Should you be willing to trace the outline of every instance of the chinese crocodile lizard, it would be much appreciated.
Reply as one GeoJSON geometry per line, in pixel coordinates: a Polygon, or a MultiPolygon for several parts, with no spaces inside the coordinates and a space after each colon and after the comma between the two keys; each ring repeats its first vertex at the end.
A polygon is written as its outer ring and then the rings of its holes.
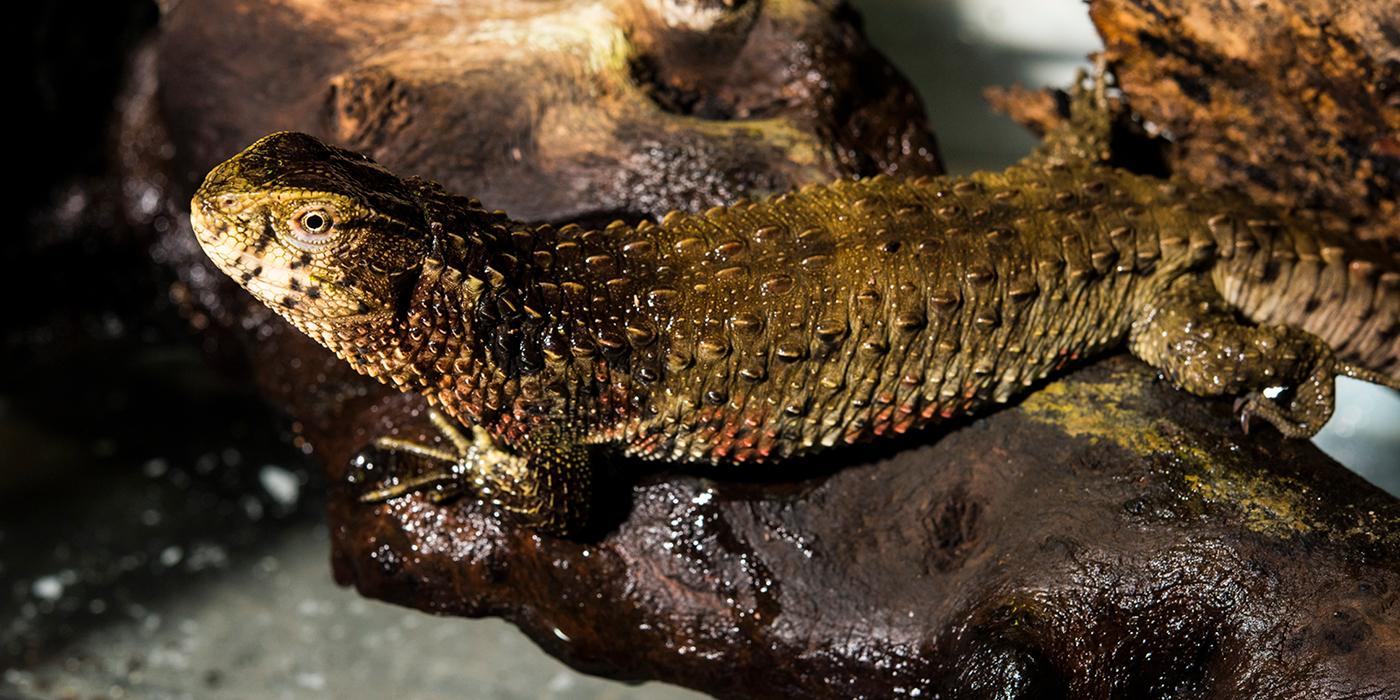
{"type": "Polygon", "coordinates": [[[210,258],[256,297],[363,373],[427,398],[454,451],[385,439],[380,444],[445,461],[444,470],[370,484],[367,501],[426,487],[438,496],[466,488],[544,530],[567,533],[586,519],[592,491],[589,449],[605,444],[644,458],[710,462],[760,462],[912,428],[1009,400],[1069,361],[1123,345],[1189,393],[1236,396],[1243,421],[1257,415],[1291,437],[1313,435],[1332,413],[1335,374],[1400,385],[1400,268],[1389,255],[1269,212],[1228,194],[1133,174],[1103,165],[1109,119],[1101,90],[1080,86],[1073,95],[1070,120],[1036,152],[1008,170],[953,177],[840,181],[754,202],[598,229],[521,224],[424,179],[397,177],[368,158],[296,133],[272,133],[211,171],[192,201],[193,227],[210,258]],[[1262,392],[1277,385],[1288,389],[1276,402],[1262,392]]]}

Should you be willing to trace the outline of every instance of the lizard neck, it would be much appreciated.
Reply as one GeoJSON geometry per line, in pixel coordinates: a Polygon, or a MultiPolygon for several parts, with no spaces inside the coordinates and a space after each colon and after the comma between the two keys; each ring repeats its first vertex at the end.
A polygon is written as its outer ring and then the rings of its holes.
{"type": "MultiPolygon", "coordinates": [[[[402,390],[421,393],[434,403],[441,392],[479,384],[472,379],[492,371],[474,336],[469,312],[479,293],[479,286],[459,270],[429,256],[422,264],[416,279],[406,282],[398,308],[380,312],[300,323],[304,331],[348,362],[359,372],[402,390]]],[[[460,392],[461,397],[479,399],[451,406],[447,410],[461,418],[476,420],[480,416],[471,414],[483,404],[475,391],[460,392]]]]}

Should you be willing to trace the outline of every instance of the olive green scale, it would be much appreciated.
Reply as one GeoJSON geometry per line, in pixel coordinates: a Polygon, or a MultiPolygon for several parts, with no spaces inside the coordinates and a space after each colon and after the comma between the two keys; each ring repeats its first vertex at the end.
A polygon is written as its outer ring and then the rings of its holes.
{"type": "MultiPolygon", "coordinates": [[[[553,358],[560,370],[600,357],[609,370],[586,432],[597,442],[620,442],[633,454],[669,459],[750,461],[910,428],[1011,397],[1067,361],[1123,342],[1140,301],[1168,269],[1188,267],[1191,247],[1163,251],[1153,204],[1161,195],[1158,185],[1130,177],[1081,179],[1071,170],[1016,168],[1003,173],[909,181],[880,178],[815,187],[760,203],[668,217],[658,225],[613,228],[598,235],[572,230],[537,236],[559,286],[575,285],[576,299],[561,310],[577,321],[562,338],[569,351],[553,358]]],[[[587,369],[569,383],[586,383],[587,369]]]]}

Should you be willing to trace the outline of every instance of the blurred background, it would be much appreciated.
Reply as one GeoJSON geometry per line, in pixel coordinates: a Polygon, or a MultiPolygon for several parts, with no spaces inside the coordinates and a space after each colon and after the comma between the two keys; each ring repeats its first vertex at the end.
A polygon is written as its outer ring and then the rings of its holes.
{"type": "MultiPolygon", "coordinates": [[[[441,619],[367,600],[331,582],[319,472],[285,425],[245,386],[233,385],[207,365],[163,286],[120,274],[148,262],[141,251],[116,247],[81,232],[118,226],[118,212],[100,210],[73,183],[100,169],[101,126],[112,110],[122,53],[156,23],[155,9],[143,3],[99,3],[97,8],[59,2],[33,4],[15,26],[36,65],[22,86],[21,173],[11,186],[26,213],[59,204],[49,219],[27,214],[19,234],[39,241],[22,260],[15,234],[3,242],[4,260],[21,268],[0,282],[6,320],[0,346],[0,638],[0,698],[305,698],[338,697],[491,698],[695,698],[692,692],[654,684],[631,686],[578,675],[536,649],[530,641],[499,620],[441,619]]],[[[980,94],[988,85],[1062,86],[1100,45],[1080,0],[860,0],[867,34],[920,89],[951,172],[1003,167],[1028,152],[1036,141],[1023,129],[988,109],[980,94]]],[[[1333,456],[1392,493],[1400,494],[1400,397],[1342,379],[1339,411],[1317,442],[1333,456]]]]}

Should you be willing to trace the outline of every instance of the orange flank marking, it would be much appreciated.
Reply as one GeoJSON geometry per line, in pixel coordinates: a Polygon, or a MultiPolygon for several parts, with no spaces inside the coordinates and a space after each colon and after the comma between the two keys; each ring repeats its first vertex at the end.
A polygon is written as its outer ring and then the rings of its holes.
{"type": "Polygon", "coordinates": [[[893,426],[895,433],[899,434],[903,434],[915,425],[916,421],[916,417],[912,412],[905,415],[897,422],[893,426]]]}
{"type": "Polygon", "coordinates": [[[772,453],[777,441],[777,436],[776,432],[770,432],[764,434],[756,449],[759,456],[763,459],[767,459],[772,453]]]}
{"type": "Polygon", "coordinates": [[[636,449],[640,452],[647,454],[655,452],[659,441],[658,436],[652,435],[643,438],[636,443],[636,449]]]}

